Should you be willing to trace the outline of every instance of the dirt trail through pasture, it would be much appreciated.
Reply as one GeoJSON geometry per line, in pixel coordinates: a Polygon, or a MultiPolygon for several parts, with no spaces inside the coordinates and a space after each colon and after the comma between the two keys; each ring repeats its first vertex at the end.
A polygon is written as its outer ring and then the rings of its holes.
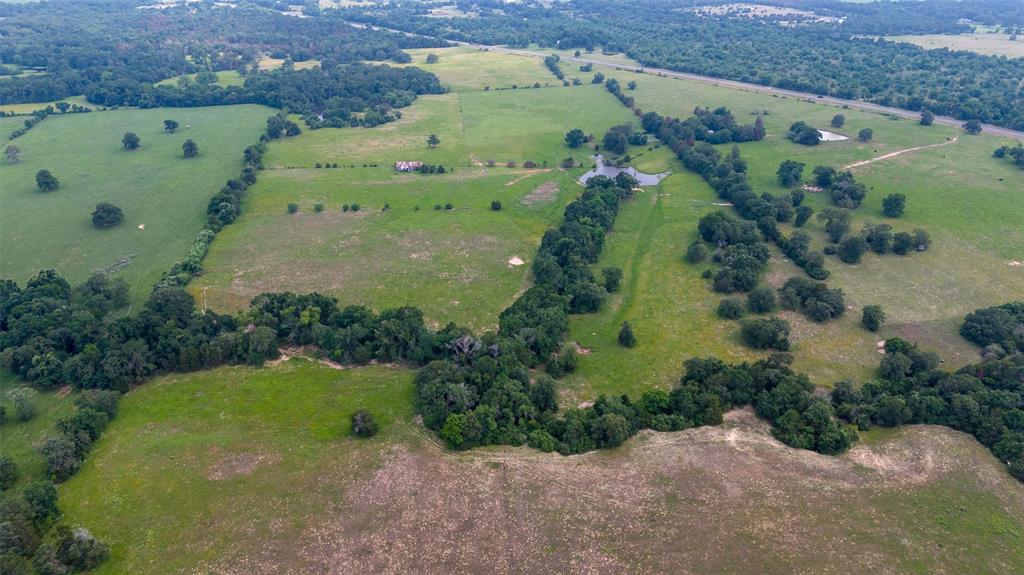
{"type": "Polygon", "coordinates": [[[947,141],[936,144],[914,147],[899,150],[866,160],[856,162],[843,166],[840,170],[848,170],[870,164],[875,162],[892,158],[904,154],[932,148],[940,147],[956,143],[959,138],[958,136],[947,141]]]}

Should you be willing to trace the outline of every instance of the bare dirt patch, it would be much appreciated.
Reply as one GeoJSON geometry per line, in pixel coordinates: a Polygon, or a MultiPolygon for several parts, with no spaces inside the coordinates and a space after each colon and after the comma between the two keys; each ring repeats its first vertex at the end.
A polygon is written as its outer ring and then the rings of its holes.
{"type": "Polygon", "coordinates": [[[773,438],[767,425],[747,410],[728,413],[725,424],[673,433],[644,432],[620,449],[565,457],[522,449],[486,449],[460,454],[443,451],[429,439],[423,449],[400,444],[389,449],[377,471],[350,484],[339,507],[303,535],[299,551],[305,571],[323,573],[485,572],[490,573],[792,573],[905,572],[908,563],[958,561],[960,551],[918,540],[907,550],[904,517],[895,515],[886,497],[898,492],[905,498],[947,482],[965,482],[996,493],[1009,516],[1024,520],[1024,490],[975,442],[963,434],[932,426],[906,427],[878,444],[860,445],[841,458],[786,447],[773,438]]]}
{"type": "Polygon", "coordinates": [[[559,189],[557,182],[549,181],[540,185],[521,199],[522,204],[530,206],[546,204],[554,200],[557,196],[559,189]]]}
{"type": "MultiPolygon", "coordinates": [[[[269,453],[231,453],[222,455],[208,468],[207,479],[214,481],[220,481],[251,474],[259,465],[273,463],[280,460],[280,455],[269,453]]],[[[214,448],[213,452],[219,455],[220,449],[214,448]]]]}

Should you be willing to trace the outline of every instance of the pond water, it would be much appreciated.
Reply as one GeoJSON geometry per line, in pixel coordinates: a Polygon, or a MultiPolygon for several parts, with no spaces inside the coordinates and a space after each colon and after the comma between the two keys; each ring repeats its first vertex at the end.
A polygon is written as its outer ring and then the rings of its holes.
{"type": "Polygon", "coordinates": [[[848,137],[841,134],[831,132],[823,130],[818,130],[821,137],[821,141],[840,141],[849,139],[848,137]]]}
{"type": "Polygon", "coordinates": [[[600,175],[612,178],[616,177],[620,173],[624,172],[635,178],[641,186],[646,186],[657,185],[663,179],[672,173],[669,171],[657,174],[649,174],[641,172],[632,167],[619,168],[612,165],[604,164],[602,155],[598,154],[594,156],[596,167],[582,175],[578,181],[585,185],[590,178],[600,175]]]}

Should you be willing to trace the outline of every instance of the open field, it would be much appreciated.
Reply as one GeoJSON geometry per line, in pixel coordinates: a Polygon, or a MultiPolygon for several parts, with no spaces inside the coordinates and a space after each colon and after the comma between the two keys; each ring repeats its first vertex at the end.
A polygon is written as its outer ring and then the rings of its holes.
{"type": "Polygon", "coordinates": [[[22,152],[21,160],[0,170],[0,199],[5,207],[0,215],[0,240],[4,244],[0,275],[22,283],[43,267],[54,267],[74,283],[84,281],[93,271],[114,266],[131,287],[133,299],[140,302],[167,268],[185,255],[204,222],[207,201],[229,178],[237,176],[242,164],[242,150],[259,138],[270,110],[259,106],[228,106],[211,108],[126,110],[49,117],[15,142],[22,152]],[[124,221],[113,229],[96,229],[89,218],[97,202],[113,202],[124,211],[124,221]],[[39,169],[48,169],[63,183],[57,191],[46,193],[37,190],[34,176],[39,169]],[[121,139],[126,130],[139,134],[143,146],[137,151],[122,150],[121,139]],[[197,159],[182,159],[181,144],[188,138],[195,139],[201,150],[197,159]],[[182,127],[176,134],[164,133],[162,121],[167,118],[177,119],[182,127]]]}
{"type": "Polygon", "coordinates": [[[525,58],[510,54],[467,47],[411,49],[405,51],[412,57],[413,61],[405,66],[414,66],[435,74],[451,91],[464,91],[508,89],[516,85],[520,88],[532,86],[536,83],[543,85],[561,86],[561,82],[546,68],[540,59],[525,58]],[[425,60],[428,54],[436,54],[440,60],[434,64],[426,64],[425,60]]]}
{"type": "Polygon", "coordinates": [[[0,112],[8,113],[12,112],[19,115],[27,115],[38,110],[44,109],[49,105],[55,105],[60,101],[76,104],[90,108],[95,109],[95,105],[91,104],[82,96],[75,96],[51,102],[35,103],[9,104],[0,105],[0,112]]]}
{"type": "MultiPolygon", "coordinates": [[[[224,87],[231,86],[239,86],[244,85],[245,77],[233,70],[215,72],[218,80],[217,84],[224,87]]],[[[186,74],[186,75],[169,78],[160,81],[156,85],[173,85],[177,83],[180,78],[187,78],[194,81],[198,74],[186,74]]]]}
{"type": "Polygon", "coordinates": [[[1009,40],[1009,34],[983,33],[970,33],[968,34],[941,34],[919,35],[887,36],[883,38],[890,41],[911,43],[927,49],[939,49],[946,48],[950,50],[968,51],[986,55],[1002,55],[1011,58],[1017,58],[1024,57],[1024,39],[1009,40]]]}
{"type": "Polygon", "coordinates": [[[835,458],[781,446],[748,411],[731,412],[723,426],[668,433],[645,432],[619,449],[568,457],[522,449],[485,449],[462,454],[444,451],[413,421],[411,371],[377,366],[339,371],[296,358],[276,367],[219,369],[210,372],[161,378],[128,394],[119,414],[78,475],[60,488],[61,505],[70,523],[84,525],[112,545],[112,558],[95,573],[145,573],[425,572],[442,565],[453,572],[752,573],[1015,573],[1024,568],[1024,490],[976,441],[944,428],[919,426],[869,434],[851,453],[835,458]],[[360,406],[370,409],[382,424],[382,432],[370,441],[347,437],[347,416],[360,406]]]}
{"type": "Polygon", "coordinates": [[[478,329],[495,325],[498,314],[527,286],[530,264],[543,233],[560,219],[563,206],[581,189],[574,180],[584,169],[561,170],[555,167],[569,154],[586,161],[589,151],[565,149],[562,136],[574,126],[598,134],[631,116],[597,86],[494,92],[456,93],[420,98],[397,122],[370,129],[322,129],[270,144],[265,161],[268,168],[253,188],[243,217],[219,235],[205,263],[206,274],[190,286],[198,301],[214,309],[239,309],[261,291],[321,291],[335,295],[344,303],[362,303],[378,309],[401,305],[420,306],[430,321],[441,324],[452,321],[478,329]],[[396,174],[391,166],[397,160],[418,160],[455,170],[445,174],[396,174]],[[438,134],[442,144],[434,150],[426,147],[426,134],[438,134]],[[314,162],[339,162],[338,169],[315,169],[314,162]],[[344,204],[360,204],[360,213],[343,213],[344,204]],[[299,213],[288,215],[285,208],[291,201],[299,205],[299,213]],[[492,200],[501,201],[502,211],[490,210],[492,200]],[[516,256],[525,263],[516,267],[507,263],[516,256]],[[537,168],[522,168],[527,159],[537,163],[537,168]],[[453,211],[433,209],[450,203],[453,211]],[[323,213],[313,212],[317,203],[324,205],[323,213]],[[491,158],[499,162],[492,168],[485,164],[491,158]],[[516,168],[505,167],[507,161],[516,161],[516,168]]]}

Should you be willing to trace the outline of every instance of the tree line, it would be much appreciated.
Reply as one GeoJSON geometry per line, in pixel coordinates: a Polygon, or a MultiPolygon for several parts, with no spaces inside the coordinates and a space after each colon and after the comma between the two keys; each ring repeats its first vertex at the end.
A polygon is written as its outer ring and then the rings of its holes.
{"type": "MultiPolygon", "coordinates": [[[[623,52],[643,65],[849,99],[856,99],[916,111],[925,109],[964,120],[977,120],[1016,129],[1024,127],[1024,96],[1014,80],[1024,76],[1024,60],[947,50],[926,50],[915,45],[871,38],[835,23],[815,23],[795,26],[749,18],[709,18],[681,9],[675,0],[642,0],[626,4],[617,0],[577,0],[569,5],[545,5],[524,3],[501,13],[484,9],[478,18],[424,18],[402,3],[349,8],[343,12],[346,18],[447,39],[524,47],[533,42],[543,47],[594,49],[601,46],[608,53],[623,52]]],[[[891,19],[889,28],[881,28],[882,16],[858,29],[877,28],[871,35],[893,33],[893,23],[917,20],[934,5],[929,2],[914,7],[898,5],[919,15],[911,19],[891,19]]],[[[970,9],[1006,18],[1017,10],[989,10],[972,1],[970,9]]],[[[838,3],[833,5],[847,12],[866,9],[838,3]]],[[[894,3],[884,3],[878,10],[888,10],[894,3]]],[[[1000,6],[1012,5],[1014,0],[1002,0],[1000,6]]]]}
{"type": "Polygon", "coordinates": [[[12,77],[0,84],[0,103],[45,102],[87,93],[104,94],[107,101],[117,101],[117,91],[136,93],[162,79],[204,71],[255,70],[262,55],[295,61],[320,60],[329,68],[342,63],[391,60],[410,63],[411,59],[402,49],[444,46],[446,42],[370,29],[357,29],[331,17],[297,18],[246,3],[230,7],[206,3],[172,6],[159,10],[139,10],[131,3],[58,1],[44,3],[0,5],[0,62],[46,71],[42,74],[12,77]]]}

